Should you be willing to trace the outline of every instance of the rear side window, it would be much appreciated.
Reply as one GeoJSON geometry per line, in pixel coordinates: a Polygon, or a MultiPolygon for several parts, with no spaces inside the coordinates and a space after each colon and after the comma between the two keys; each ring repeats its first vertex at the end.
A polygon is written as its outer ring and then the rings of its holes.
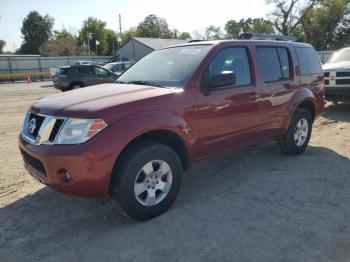
{"type": "Polygon", "coordinates": [[[319,58],[317,54],[314,50],[313,48],[307,47],[297,47],[295,48],[298,59],[300,71],[300,75],[309,75],[318,74],[322,73],[322,69],[320,63],[319,58]]]}
{"type": "Polygon", "coordinates": [[[85,67],[76,67],[74,72],[77,74],[82,75],[93,75],[95,74],[93,68],[88,66],[83,66],[85,67]]]}
{"type": "Polygon", "coordinates": [[[286,48],[264,47],[256,47],[258,57],[262,72],[264,82],[270,82],[281,81],[286,80],[290,78],[290,61],[288,51],[286,48]]]}
{"type": "Polygon", "coordinates": [[[251,84],[251,78],[249,62],[247,52],[245,48],[227,48],[220,51],[216,56],[211,63],[209,67],[209,77],[221,74],[225,71],[234,71],[236,76],[236,82],[235,86],[242,86],[251,84]]]}

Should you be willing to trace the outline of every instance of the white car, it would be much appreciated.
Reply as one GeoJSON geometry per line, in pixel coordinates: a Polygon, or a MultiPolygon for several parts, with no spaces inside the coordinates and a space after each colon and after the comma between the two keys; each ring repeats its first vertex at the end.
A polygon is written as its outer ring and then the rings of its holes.
{"type": "Polygon", "coordinates": [[[334,53],[332,57],[323,66],[324,75],[325,83],[325,96],[326,100],[331,101],[336,104],[339,102],[350,102],[350,48],[344,48],[334,53]]]}

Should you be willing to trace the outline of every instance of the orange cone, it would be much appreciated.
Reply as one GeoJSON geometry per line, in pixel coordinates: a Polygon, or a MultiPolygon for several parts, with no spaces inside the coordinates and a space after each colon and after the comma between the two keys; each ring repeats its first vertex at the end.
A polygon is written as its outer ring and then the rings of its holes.
{"type": "Polygon", "coordinates": [[[31,73],[29,73],[27,77],[27,83],[30,84],[31,84],[32,80],[31,82],[31,73]]]}

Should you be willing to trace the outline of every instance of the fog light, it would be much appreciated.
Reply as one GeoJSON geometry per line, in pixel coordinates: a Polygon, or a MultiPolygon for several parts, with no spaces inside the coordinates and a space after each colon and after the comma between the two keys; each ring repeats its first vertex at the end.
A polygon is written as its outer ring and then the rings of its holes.
{"type": "Polygon", "coordinates": [[[71,174],[67,171],[69,170],[64,169],[60,169],[58,172],[59,177],[62,182],[66,183],[70,181],[72,177],[71,178],[71,174]]]}

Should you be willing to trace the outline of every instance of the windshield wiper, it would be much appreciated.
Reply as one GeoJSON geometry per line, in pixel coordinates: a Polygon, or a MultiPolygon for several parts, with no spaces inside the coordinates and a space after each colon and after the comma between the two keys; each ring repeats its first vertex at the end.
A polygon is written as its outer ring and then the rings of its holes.
{"type": "Polygon", "coordinates": [[[165,88],[165,86],[159,84],[151,81],[147,81],[137,80],[139,81],[135,81],[125,82],[129,84],[143,85],[147,85],[156,87],[160,87],[165,88]]]}

